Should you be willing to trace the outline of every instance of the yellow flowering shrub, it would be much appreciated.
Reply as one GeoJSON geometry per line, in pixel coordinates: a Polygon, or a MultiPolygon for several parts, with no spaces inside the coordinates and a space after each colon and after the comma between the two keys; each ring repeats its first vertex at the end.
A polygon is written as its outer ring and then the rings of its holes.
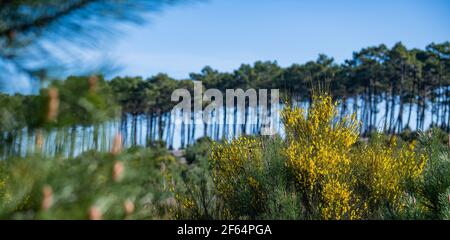
{"type": "MultiPolygon", "coordinates": [[[[210,158],[213,171],[212,174],[215,185],[218,192],[225,201],[231,202],[235,201],[238,202],[244,200],[239,197],[245,195],[249,195],[249,207],[255,211],[259,209],[261,201],[263,198],[263,193],[260,188],[260,184],[255,178],[258,174],[262,172],[264,166],[262,156],[261,142],[257,140],[247,137],[240,137],[230,142],[226,142],[222,144],[213,144],[210,158]]],[[[241,205],[244,206],[246,202],[241,205]]]]}
{"type": "Polygon", "coordinates": [[[360,209],[356,208],[355,204],[352,201],[352,192],[346,182],[340,182],[336,179],[332,179],[324,184],[322,191],[321,208],[322,217],[325,219],[334,219],[339,220],[345,217],[352,219],[356,219],[360,217],[360,209]]]}
{"type": "Polygon", "coordinates": [[[210,157],[215,188],[223,201],[227,204],[231,213],[230,217],[263,216],[267,213],[273,213],[274,208],[280,211],[284,206],[273,202],[268,193],[277,191],[276,186],[267,183],[273,174],[283,175],[286,185],[277,185],[286,193],[299,197],[290,199],[298,202],[301,207],[296,209],[295,204],[288,206],[285,212],[300,211],[303,218],[310,219],[355,219],[385,217],[384,213],[403,214],[399,210],[406,209],[409,199],[414,199],[411,189],[422,177],[427,158],[415,150],[415,143],[398,145],[394,135],[388,144],[378,136],[367,143],[359,142],[359,123],[354,114],[338,118],[337,105],[328,94],[313,96],[312,103],[307,111],[296,107],[286,107],[281,114],[285,130],[285,138],[278,147],[281,148],[280,161],[281,170],[271,171],[276,165],[271,165],[267,159],[265,142],[246,137],[241,137],[232,141],[213,145],[210,157]],[[271,203],[275,208],[268,207],[271,203]]]}
{"type": "Polygon", "coordinates": [[[419,180],[425,167],[426,159],[424,155],[419,154],[414,151],[415,142],[399,147],[398,148],[396,138],[392,137],[388,145],[381,141],[380,136],[375,136],[372,142],[364,145],[356,151],[353,156],[354,160],[353,163],[355,171],[355,178],[360,189],[365,189],[361,194],[374,212],[378,206],[385,204],[389,204],[389,208],[396,211],[401,210],[404,206],[405,188],[408,183],[419,180]]]}
{"type": "MultiPolygon", "coordinates": [[[[9,176],[1,174],[0,175],[0,200],[3,204],[4,203],[11,201],[11,197],[9,191],[8,187],[7,189],[7,185],[9,182],[9,176]]],[[[0,174],[1,172],[2,168],[1,170],[0,168],[0,174]]]]}
{"type": "Polygon", "coordinates": [[[329,95],[313,96],[313,101],[307,115],[301,108],[285,108],[282,113],[287,139],[287,145],[285,149],[287,159],[286,166],[292,170],[303,192],[305,203],[311,212],[318,209],[322,218],[330,219],[353,218],[358,217],[354,210],[357,199],[353,197],[351,188],[348,186],[350,170],[350,154],[351,146],[357,141],[359,133],[358,128],[359,124],[354,115],[344,117],[340,120],[336,119],[337,113],[336,104],[329,95]]]}

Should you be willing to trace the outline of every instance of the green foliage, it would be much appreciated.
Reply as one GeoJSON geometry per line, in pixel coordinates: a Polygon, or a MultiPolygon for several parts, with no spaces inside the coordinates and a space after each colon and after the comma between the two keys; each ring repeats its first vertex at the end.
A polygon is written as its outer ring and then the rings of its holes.
{"type": "Polygon", "coordinates": [[[86,219],[93,218],[95,214],[104,219],[144,219],[169,218],[171,209],[174,203],[173,196],[169,188],[172,182],[177,181],[180,175],[181,167],[166,149],[158,148],[151,149],[133,148],[115,157],[109,153],[87,152],[73,159],[51,159],[35,156],[28,159],[10,159],[0,162],[0,219],[86,219]]]}
{"type": "Polygon", "coordinates": [[[51,83],[49,88],[45,88],[41,90],[39,95],[28,95],[24,96],[18,94],[11,96],[0,94],[0,132],[5,132],[23,129],[25,127],[35,128],[48,127],[59,127],[81,125],[85,126],[98,124],[110,119],[112,119],[118,115],[119,106],[116,103],[115,97],[108,83],[104,80],[102,76],[97,77],[69,77],[64,81],[55,81],[51,83]],[[57,102],[57,109],[55,109],[56,119],[49,121],[47,117],[50,102],[49,91],[50,88],[56,89],[57,93],[57,97],[53,100],[57,102]]]}
{"type": "Polygon", "coordinates": [[[439,219],[448,220],[450,220],[450,188],[447,188],[445,192],[439,194],[439,216],[438,214],[439,219]]]}
{"type": "Polygon", "coordinates": [[[230,219],[229,214],[224,205],[224,202],[219,197],[208,165],[200,164],[195,164],[190,166],[183,174],[183,180],[177,184],[174,189],[177,203],[174,209],[174,217],[177,219],[197,219],[201,220],[224,219],[230,219]]]}
{"type": "Polygon", "coordinates": [[[110,85],[115,94],[116,98],[122,107],[122,112],[135,116],[141,114],[160,114],[165,113],[171,110],[175,103],[171,101],[170,96],[175,89],[186,87],[186,81],[177,81],[164,74],[159,74],[155,76],[144,80],[140,77],[117,77],[111,80],[110,85]]]}
{"type": "Polygon", "coordinates": [[[185,155],[187,163],[192,164],[201,164],[207,162],[207,159],[210,153],[212,144],[214,142],[208,137],[204,137],[197,139],[196,143],[192,145],[187,146],[185,150],[185,155]]]}
{"type": "MultiPolygon", "coordinates": [[[[103,78],[102,76],[84,77],[75,77],[73,76],[68,78],[64,81],[55,81],[50,85],[58,90],[59,96],[59,102],[58,117],[56,121],[56,126],[90,125],[93,125],[101,123],[109,119],[112,119],[118,115],[118,106],[115,101],[111,88],[103,78]]],[[[44,89],[42,95],[46,96],[47,92],[44,89]]]]}
{"type": "Polygon", "coordinates": [[[449,207],[450,201],[449,197],[450,183],[450,147],[443,144],[441,141],[443,133],[438,129],[433,129],[421,135],[420,141],[421,146],[428,156],[428,162],[425,168],[423,182],[418,191],[418,197],[424,209],[424,217],[434,219],[448,219],[449,215],[449,207]]]}
{"type": "Polygon", "coordinates": [[[0,132],[5,132],[10,131],[24,127],[26,125],[25,120],[24,112],[22,108],[22,102],[24,97],[20,95],[16,95],[13,97],[8,96],[4,94],[0,94],[0,132]]]}
{"type": "Polygon", "coordinates": [[[174,191],[176,194],[177,206],[174,210],[176,219],[201,219],[205,220],[210,219],[225,219],[229,218],[228,214],[225,210],[223,201],[218,197],[217,193],[211,172],[211,167],[209,163],[209,157],[212,145],[213,142],[208,138],[199,138],[195,144],[188,146],[185,150],[185,154],[186,160],[189,164],[187,169],[182,173],[183,179],[174,186],[174,191]]]}
{"type": "MultiPolygon", "coordinates": [[[[272,138],[263,138],[255,140],[261,144],[261,164],[249,164],[245,166],[245,172],[236,169],[232,171],[239,171],[242,175],[237,174],[237,178],[231,179],[224,184],[231,184],[222,188],[217,188],[217,178],[223,175],[216,175],[213,162],[209,162],[209,166],[205,164],[206,158],[198,158],[191,166],[190,170],[185,173],[185,181],[181,190],[177,195],[177,199],[179,203],[179,209],[177,209],[177,217],[181,219],[297,219],[301,218],[303,210],[299,202],[298,196],[293,191],[294,186],[293,176],[285,168],[285,160],[281,153],[282,139],[278,137],[272,138]]],[[[199,142],[201,150],[208,140],[207,139],[199,142]]],[[[231,146],[230,151],[239,151],[232,148],[231,146]]],[[[237,148],[245,147],[240,145],[237,148]]],[[[228,171],[225,169],[218,171],[228,171]]],[[[257,148],[253,151],[259,151],[257,148]]]]}
{"type": "Polygon", "coordinates": [[[296,219],[300,219],[304,218],[304,208],[300,203],[300,195],[295,190],[295,178],[291,171],[286,171],[285,159],[282,150],[285,142],[278,136],[271,138],[263,138],[263,154],[262,158],[265,159],[267,166],[266,171],[261,174],[256,180],[261,184],[262,191],[266,193],[264,211],[257,218],[264,219],[278,219],[283,220],[296,219]]]}

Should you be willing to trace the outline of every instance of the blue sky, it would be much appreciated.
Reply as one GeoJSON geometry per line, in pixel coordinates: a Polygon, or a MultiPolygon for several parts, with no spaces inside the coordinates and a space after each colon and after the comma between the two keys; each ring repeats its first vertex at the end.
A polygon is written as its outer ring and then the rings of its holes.
{"type": "Polygon", "coordinates": [[[380,0],[374,1],[340,0],[210,0],[192,4],[184,4],[167,7],[163,12],[149,16],[147,24],[135,27],[127,27],[108,51],[123,69],[117,74],[150,76],[162,71],[176,78],[186,78],[190,72],[198,72],[206,64],[222,71],[230,71],[237,68],[242,63],[252,63],[257,60],[277,60],[280,65],[284,66],[316,59],[318,53],[324,53],[335,58],[338,63],[352,56],[352,52],[361,48],[382,43],[392,46],[396,42],[401,41],[409,48],[423,48],[431,42],[441,42],[450,40],[450,1],[442,0],[380,0]]]}

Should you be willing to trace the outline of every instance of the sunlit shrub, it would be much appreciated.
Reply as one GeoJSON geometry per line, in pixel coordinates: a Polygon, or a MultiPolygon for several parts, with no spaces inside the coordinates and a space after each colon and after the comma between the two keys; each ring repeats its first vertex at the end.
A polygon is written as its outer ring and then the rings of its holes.
{"type": "Polygon", "coordinates": [[[396,138],[392,137],[389,143],[386,143],[382,140],[380,135],[375,135],[368,143],[355,149],[352,156],[352,167],[356,186],[359,194],[364,202],[368,204],[367,213],[368,217],[374,217],[375,214],[379,214],[383,208],[392,213],[397,213],[405,209],[409,196],[407,194],[411,192],[420,179],[426,162],[425,156],[415,152],[415,142],[398,146],[396,138]]]}
{"type": "Polygon", "coordinates": [[[352,192],[350,174],[350,154],[351,147],[356,141],[358,137],[358,123],[354,115],[345,117],[340,120],[336,119],[337,114],[336,105],[329,95],[313,96],[313,101],[307,115],[302,109],[294,108],[285,108],[282,113],[282,117],[287,135],[285,153],[287,159],[286,164],[295,174],[303,199],[303,203],[312,216],[328,219],[357,218],[358,214],[355,207],[358,200],[352,192]]]}
{"type": "Polygon", "coordinates": [[[212,168],[212,174],[215,185],[220,195],[228,204],[232,213],[240,214],[244,212],[247,216],[253,217],[263,210],[261,204],[264,200],[264,194],[257,178],[262,173],[264,166],[262,156],[261,141],[247,137],[240,137],[232,141],[213,145],[213,149],[210,156],[212,168]]]}
{"type": "MultiPolygon", "coordinates": [[[[304,210],[300,203],[298,194],[294,191],[294,179],[285,166],[285,159],[282,153],[284,142],[279,136],[261,137],[257,139],[252,139],[244,137],[223,144],[215,143],[215,147],[213,147],[209,166],[205,166],[202,158],[190,165],[190,169],[186,174],[186,178],[181,192],[177,193],[178,206],[177,217],[183,219],[301,219],[304,210]],[[230,156],[230,152],[235,153],[230,156]]],[[[203,149],[204,141],[199,141],[193,147],[203,149]]]]}
{"type": "Polygon", "coordinates": [[[313,218],[317,217],[327,219],[349,219],[382,217],[384,210],[393,216],[401,214],[406,208],[408,200],[415,197],[411,194],[415,190],[421,180],[427,157],[415,150],[415,141],[408,144],[398,144],[394,135],[389,141],[385,141],[381,135],[374,135],[368,143],[361,142],[355,145],[359,137],[358,124],[354,115],[337,119],[336,103],[332,101],[331,97],[326,95],[313,96],[313,101],[307,115],[303,110],[296,108],[287,108],[283,111],[282,115],[286,130],[287,140],[285,151],[287,158],[286,166],[293,171],[297,179],[303,198],[303,203],[313,218]]]}

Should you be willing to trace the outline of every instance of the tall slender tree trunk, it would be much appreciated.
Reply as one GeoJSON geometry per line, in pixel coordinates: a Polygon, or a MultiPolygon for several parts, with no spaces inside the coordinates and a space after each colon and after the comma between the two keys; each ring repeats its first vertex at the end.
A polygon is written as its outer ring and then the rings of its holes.
{"type": "Polygon", "coordinates": [[[163,139],[163,133],[164,129],[162,115],[160,111],[158,114],[158,140],[162,141],[163,139]]]}
{"type": "Polygon", "coordinates": [[[409,95],[409,101],[408,116],[406,125],[409,129],[410,127],[411,114],[412,112],[413,100],[415,97],[415,81],[417,80],[413,79],[413,83],[411,91],[412,93],[410,97],[409,95]]]}
{"type": "MultiPolygon", "coordinates": [[[[184,148],[185,146],[185,139],[186,133],[185,135],[186,129],[184,128],[186,128],[184,119],[183,117],[183,122],[182,120],[180,130],[181,140],[180,138],[181,142],[181,148],[184,148]]],[[[184,116],[184,112],[182,112],[182,116],[184,116]]]]}
{"type": "Polygon", "coordinates": [[[385,108],[384,123],[383,130],[384,128],[383,132],[386,133],[388,132],[388,127],[389,105],[389,101],[387,92],[384,93],[385,108]]]}
{"type": "Polygon", "coordinates": [[[393,133],[395,130],[394,122],[395,110],[395,102],[396,94],[395,90],[396,86],[395,83],[394,83],[391,88],[391,108],[389,124],[389,133],[393,133]]]}
{"type": "Polygon", "coordinates": [[[237,107],[236,103],[233,110],[233,138],[236,137],[237,133],[237,120],[238,114],[237,107]]]}
{"type": "Polygon", "coordinates": [[[195,139],[196,127],[196,125],[195,114],[191,124],[192,128],[191,136],[191,140],[190,143],[193,144],[195,139]]]}
{"type": "Polygon", "coordinates": [[[76,126],[72,126],[71,130],[70,147],[70,151],[69,153],[70,157],[74,157],[76,142],[76,126]]]}
{"type": "Polygon", "coordinates": [[[241,128],[242,128],[241,130],[242,134],[246,135],[246,129],[248,120],[249,112],[249,104],[246,100],[245,105],[245,107],[244,122],[241,128]]]}
{"type": "Polygon", "coordinates": [[[228,114],[226,104],[224,104],[224,109],[223,124],[223,128],[222,137],[228,138],[227,137],[228,133],[227,114],[228,114]]]}
{"type": "Polygon", "coordinates": [[[133,137],[133,141],[132,145],[135,146],[137,143],[137,114],[133,114],[132,121],[133,137]]]}

